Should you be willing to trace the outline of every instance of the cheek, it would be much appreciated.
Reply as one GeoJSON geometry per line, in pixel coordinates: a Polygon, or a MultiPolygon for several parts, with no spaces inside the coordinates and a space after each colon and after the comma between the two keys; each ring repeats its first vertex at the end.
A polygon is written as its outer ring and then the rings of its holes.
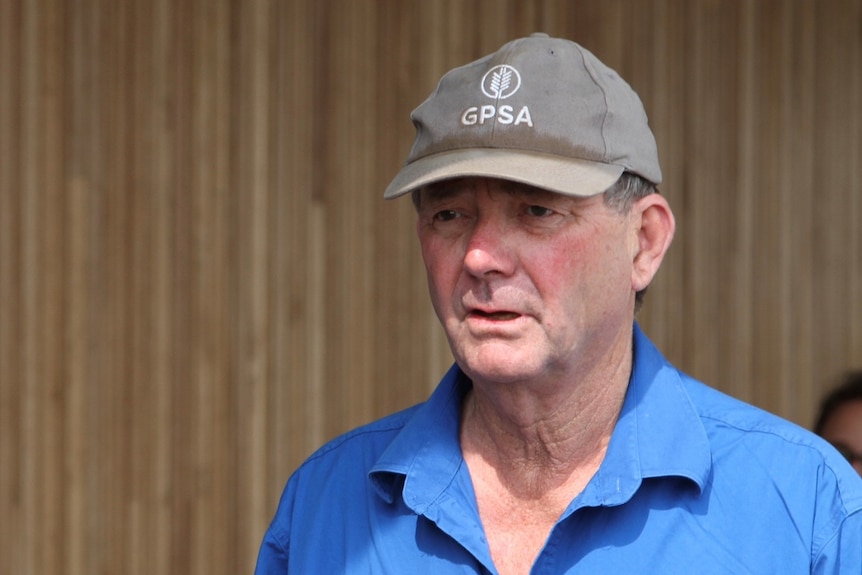
{"type": "Polygon", "coordinates": [[[630,281],[631,267],[623,250],[619,249],[621,243],[608,241],[603,242],[569,241],[553,249],[539,250],[534,256],[534,261],[539,262],[542,270],[542,287],[547,290],[562,293],[568,292],[570,297],[585,297],[602,300],[611,299],[613,292],[625,296],[630,289],[630,281]]]}
{"type": "Polygon", "coordinates": [[[442,246],[441,242],[427,241],[420,241],[420,247],[425,268],[428,287],[433,306],[439,313],[441,309],[441,304],[445,303],[451,297],[458,275],[458,269],[457,258],[452,258],[452,246],[442,246]]]}

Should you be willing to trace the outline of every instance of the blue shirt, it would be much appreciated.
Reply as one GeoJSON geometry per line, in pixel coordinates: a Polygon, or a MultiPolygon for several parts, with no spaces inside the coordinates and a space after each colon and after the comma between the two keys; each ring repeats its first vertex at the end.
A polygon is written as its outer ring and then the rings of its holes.
{"type": "MultiPolygon", "coordinates": [[[[673,368],[635,325],[633,372],[621,412],[601,468],[558,520],[533,568],[532,574],[660,573],[665,574],[862,574],[862,480],[828,444],[808,431],[705,386],[673,368]]],[[[256,575],[405,574],[495,573],[476,506],[471,480],[459,447],[460,402],[472,384],[455,365],[425,403],[349,432],[320,448],[289,479],[274,518],[261,544],[256,575]]]]}

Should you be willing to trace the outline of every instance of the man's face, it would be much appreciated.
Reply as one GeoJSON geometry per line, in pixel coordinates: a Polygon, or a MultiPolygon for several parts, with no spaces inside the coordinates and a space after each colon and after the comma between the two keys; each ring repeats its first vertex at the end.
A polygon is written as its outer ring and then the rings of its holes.
{"type": "Polygon", "coordinates": [[[630,344],[634,299],[631,264],[638,250],[638,229],[635,214],[624,215],[606,205],[602,195],[585,198],[573,198],[506,181],[484,178],[466,178],[437,184],[420,192],[417,231],[426,267],[432,303],[444,327],[456,360],[471,378],[502,382],[520,381],[527,378],[560,377],[584,373],[630,344]]]}

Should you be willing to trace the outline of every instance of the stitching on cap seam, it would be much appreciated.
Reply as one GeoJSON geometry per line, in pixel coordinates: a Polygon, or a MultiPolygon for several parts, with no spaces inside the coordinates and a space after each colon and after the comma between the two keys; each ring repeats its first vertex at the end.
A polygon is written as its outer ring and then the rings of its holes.
{"type": "Polygon", "coordinates": [[[604,151],[602,161],[606,162],[610,162],[611,152],[608,147],[606,135],[606,128],[610,106],[608,100],[608,95],[604,85],[599,81],[597,72],[587,57],[585,49],[579,49],[585,68],[596,85],[602,92],[605,108],[602,123],[601,134],[604,151]]]}

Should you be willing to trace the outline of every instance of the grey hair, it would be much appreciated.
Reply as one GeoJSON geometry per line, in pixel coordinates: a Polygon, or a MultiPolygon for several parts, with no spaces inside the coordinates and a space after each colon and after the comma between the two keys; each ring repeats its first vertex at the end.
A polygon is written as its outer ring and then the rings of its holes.
{"type": "Polygon", "coordinates": [[[623,213],[627,213],[634,203],[646,196],[658,192],[655,184],[636,174],[629,172],[624,172],[614,184],[604,192],[605,203],[609,206],[623,213]]]}

